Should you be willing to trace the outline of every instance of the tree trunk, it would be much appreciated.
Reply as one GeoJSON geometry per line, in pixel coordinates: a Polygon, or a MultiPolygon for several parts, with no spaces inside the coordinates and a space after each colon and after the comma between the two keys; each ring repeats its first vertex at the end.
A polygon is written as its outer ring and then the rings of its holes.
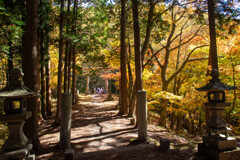
{"type": "Polygon", "coordinates": [[[136,85],[137,91],[141,90],[143,89],[142,78],[142,58],[140,50],[140,29],[139,25],[138,10],[138,1],[136,0],[132,0],[133,19],[134,23],[134,41],[135,57],[135,65],[136,81],[136,85]]]}
{"type": "Polygon", "coordinates": [[[68,68],[69,54],[69,44],[67,39],[66,41],[65,56],[64,71],[64,84],[63,82],[64,86],[64,92],[66,93],[68,89],[67,90],[68,86],[68,68]]]}
{"type": "MultiPolygon", "coordinates": [[[[215,24],[215,4],[214,0],[208,0],[208,9],[209,27],[210,41],[209,56],[209,60],[208,64],[213,68],[211,69],[216,69],[218,72],[218,66],[217,49],[216,37],[215,24]]],[[[205,111],[206,115],[205,119],[207,125],[210,119],[210,111],[208,107],[205,107],[205,111]]],[[[210,74],[210,71],[208,70],[207,74],[210,74]]]]}
{"type": "Polygon", "coordinates": [[[62,70],[63,63],[62,65],[63,57],[63,51],[64,43],[63,34],[64,18],[64,0],[61,0],[61,5],[60,20],[60,24],[59,28],[60,32],[59,38],[60,36],[59,45],[59,54],[58,71],[58,76],[57,93],[57,109],[55,119],[54,125],[55,125],[59,126],[60,124],[60,118],[61,102],[62,85],[62,72],[63,68],[62,70]]]}
{"type": "Polygon", "coordinates": [[[73,51],[72,45],[70,45],[69,52],[69,56],[68,60],[69,58],[68,65],[68,81],[67,86],[68,84],[67,89],[68,94],[70,92],[71,80],[71,71],[72,57],[72,49],[73,51]]]}
{"type": "Polygon", "coordinates": [[[131,117],[135,117],[136,119],[136,113],[135,115],[136,111],[136,108],[137,98],[136,83],[135,83],[133,87],[132,95],[131,96],[129,106],[129,116],[131,117]]]}
{"type": "Polygon", "coordinates": [[[8,43],[9,48],[9,52],[7,60],[8,62],[8,67],[7,78],[9,82],[9,75],[11,72],[13,68],[13,58],[12,47],[12,43],[10,40],[8,43]]]}
{"type": "Polygon", "coordinates": [[[76,61],[75,63],[76,59],[76,53],[75,46],[73,46],[73,50],[72,63],[72,71],[73,69],[72,74],[72,102],[74,106],[76,103],[76,61]]]}
{"type": "MultiPolygon", "coordinates": [[[[73,105],[76,105],[77,101],[76,92],[76,48],[74,44],[72,47],[72,71],[73,69],[72,73],[73,71],[72,76],[72,101],[73,105]]],[[[72,29],[75,36],[76,34],[77,16],[78,0],[75,0],[74,2],[74,6],[73,13],[75,17],[74,17],[75,19],[73,21],[73,27],[72,29]]]]}
{"type": "MultiPolygon", "coordinates": [[[[23,56],[23,62],[26,63],[24,67],[25,74],[24,77],[24,82],[27,87],[32,90],[36,92],[40,91],[39,90],[38,68],[37,47],[37,5],[38,1],[36,0],[27,0],[26,3],[27,16],[26,17],[26,36],[25,53],[23,56]]],[[[25,127],[24,129],[25,133],[29,140],[33,145],[34,150],[36,151],[40,149],[40,143],[39,138],[37,133],[38,129],[37,116],[37,101],[38,97],[34,97],[36,98],[30,98],[27,103],[28,103],[28,110],[32,112],[32,117],[26,121],[25,127]]]]}
{"type": "MultiPolygon", "coordinates": [[[[45,56],[46,52],[45,45],[46,37],[44,32],[46,28],[42,27],[38,29],[39,43],[38,41],[39,45],[40,65],[40,79],[41,83],[40,96],[40,101],[41,109],[40,107],[42,118],[46,120],[47,119],[46,114],[46,110],[45,93],[46,89],[45,78],[45,56]]],[[[40,26],[44,25],[44,20],[43,16],[39,16],[39,24],[40,26]]],[[[44,10],[44,8],[42,0],[40,0],[39,6],[40,10],[44,10]]]]}
{"type": "Polygon", "coordinates": [[[52,114],[51,107],[52,109],[51,102],[51,95],[50,78],[50,57],[49,50],[50,40],[50,36],[49,34],[50,32],[48,27],[46,27],[45,34],[46,32],[45,48],[46,56],[45,61],[45,65],[46,81],[46,108],[47,116],[52,116],[52,114]]]}
{"type": "MultiPolygon", "coordinates": [[[[51,94],[50,79],[50,61],[48,58],[47,61],[45,68],[46,68],[46,104],[47,116],[52,116],[52,114],[51,107],[52,109],[51,102],[51,94]]],[[[49,52],[48,53],[49,55],[49,52]]]]}
{"type": "MultiPolygon", "coordinates": [[[[132,0],[132,5],[133,17],[134,35],[134,41],[135,59],[135,66],[136,84],[136,95],[139,90],[143,90],[142,75],[142,58],[140,50],[140,29],[139,25],[138,10],[138,0],[132,0]]],[[[137,114],[138,116],[138,110],[136,106],[136,120],[138,120],[138,119],[137,114]]],[[[138,121],[136,122],[136,126],[138,125],[138,121]]],[[[138,106],[138,104],[135,105],[138,106]]]]}
{"type": "Polygon", "coordinates": [[[128,54],[129,52],[127,60],[128,73],[129,81],[128,85],[129,83],[128,88],[128,99],[129,105],[128,103],[129,108],[129,112],[128,116],[133,117],[135,117],[134,112],[135,114],[136,106],[133,106],[137,104],[135,102],[134,104],[134,99],[135,95],[132,95],[137,93],[133,91],[135,90],[133,89],[136,89],[133,79],[131,65],[130,66],[131,58],[131,54],[132,56],[131,50],[131,46],[129,36],[128,39],[128,54]]]}
{"type": "Polygon", "coordinates": [[[212,69],[216,69],[218,72],[218,65],[217,48],[216,36],[215,23],[215,0],[208,0],[208,9],[209,25],[210,42],[210,50],[209,55],[210,53],[209,57],[211,57],[211,59],[212,69]]]}
{"type": "Polygon", "coordinates": [[[44,66],[45,61],[44,48],[44,35],[42,32],[40,35],[40,55],[41,67],[40,65],[41,69],[40,68],[41,72],[41,111],[43,119],[47,120],[45,119],[47,119],[46,114],[46,110],[45,95],[46,90],[45,81],[45,64],[44,66]]]}
{"type": "Polygon", "coordinates": [[[121,89],[121,107],[119,113],[121,115],[126,115],[128,112],[127,91],[127,83],[126,66],[126,40],[125,42],[126,34],[126,0],[121,0],[121,70],[121,89]]]}
{"type": "MultiPolygon", "coordinates": [[[[176,119],[176,114],[174,110],[172,112],[171,119],[171,123],[170,128],[173,129],[174,129],[174,127],[176,119]]],[[[177,81],[178,75],[176,75],[173,82],[173,94],[176,95],[177,95],[177,81]]],[[[181,48],[181,46],[179,46],[177,55],[177,59],[176,63],[175,72],[177,71],[179,67],[179,63],[181,48]]],[[[182,34],[180,34],[179,45],[182,41],[182,34]]],[[[173,109],[177,108],[178,106],[175,104],[173,104],[173,109]]]]}
{"type": "MultiPolygon", "coordinates": [[[[68,61],[70,60],[69,55],[69,50],[70,42],[68,38],[66,40],[65,55],[64,73],[64,92],[68,92],[67,91],[69,92],[69,85],[67,85],[71,82],[68,81],[69,72],[68,71],[69,64],[68,66],[69,62],[68,61]]],[[[71,0],[68,0],[67,12],[66,17],[66,34],[69,34],[70,20],[69,21],[70,17],[70,12],[71,0]]]]}

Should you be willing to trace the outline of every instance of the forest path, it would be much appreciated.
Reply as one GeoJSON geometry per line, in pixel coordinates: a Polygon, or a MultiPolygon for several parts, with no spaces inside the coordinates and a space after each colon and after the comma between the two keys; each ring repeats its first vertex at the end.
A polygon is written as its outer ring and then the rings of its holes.
{"type": "MultiPolygon", "coordinates": [[[[137,129],[134,128],[134,125],[130,125],[130,117],[125,117],[117,116],[118,110],[116,110],[116,106],[118,103],[117,97],[114,97],[115,100],[111,101],[105,101],[107,95],[95,94],[90,95],[82,95],[80,96],[78,105],[74,106],[73,108],[71,136],[71,141],[72,147],[77,154],[86,154],[94,152],[114,149],[115,150],[121,147],[125,147],[130,145],[129,140],[133,138],[137,138],[137,129]]],[[[59,127],[52,127],[53,120],[43,121],[39,128],[39,135],[41,143],[43,147],[41,152],[37,153],[37,159],[55,159],[53,160],[63,159],[64,155],[64,151],[57,148],[56,147],[59,142],[59,127]]],[[[175,145],[185,145],[189,143],[186,139],[178,136],[172,132],[167,131],[166,129],[155,126],[148,124],[148,136],[158,141],[162,138],[166,138],[170,139],[171,143],[175,145]]],[[[138,158],[131,157],[130,159],[145,159],[149,157],[153,159],[152,155],[147,155],[155,152],[146,150],[143,157],[143,151],[141,151],[137,154],[135,154],[138,158]]],[[[111,154],[107,156],[108,155],[98,157],[100,156],[88,157],[91,159],[111,159],[111,154]]],[[[132,153],[127,151],[127,152],[123,154],[118,154],[121,156],[118,158],[116,157],[112,159],[125,159],[132,153]],[[126,157],[121,157],[125,155],[126,157]]],[[[155,151],[157,155],[155,156],[159,158],[160,154],[159,151],[155,151]]],[[[171,157],[161,154],[161,156],[164,156],[169,159],[171,157]]],[[[172,156],[175,155],[171,153],[168,155],[172,156]]],[[[176,156],[180,158],[182,157],[176,154],[176,156]]],[[[187,153],[189,152],[184,152],[185,157],[187,153]]],[[[175,157],[174,159],[179,159],[175,157]]]]}
{"type": "Polygon", "coordinates": [[[125,117],[116,116],[118,112],[116,109],[116,105],[118,104],[118,100],[112,101],[105,101],[107,95],[95,94],[82,96],[81,97],[78,108],[73,109],[73,116],[72,133],[72,137],[71,142],[74,147],[76,152],[81,153],[98,151],[103,150],[112,149],[118,147],[125,146],[129,144],[129,139],[136,136],[136,130],[133,125],[129,125],[130,123],[129,118],[125,117]]]}

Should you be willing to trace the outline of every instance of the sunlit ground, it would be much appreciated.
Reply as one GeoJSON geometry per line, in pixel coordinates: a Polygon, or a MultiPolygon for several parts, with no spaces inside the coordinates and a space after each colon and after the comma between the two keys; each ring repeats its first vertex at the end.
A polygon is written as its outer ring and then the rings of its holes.
{"type": "MultiPolygon", "coordinates": [[[[99,151],[103,150],[114,149],[117,147],[121,147],[129,145],[129,140],[137,137],[137,131],[132,124],[130,126],[130,118],[117,116],[118,110],[116,110],[116,105],[118,104],[118,100],[110,101],[104,101],[108,95],[101,95],[95,94],[93,95],[80,95],[80,100],[77,106],[74,107],[73,110],[71,136],[71,140],[72,146],[75,150],[76,153],[82,153],[99,151]]],[[[148,125],[148,135],[158,141],[161,138],[168,138],[176,144],[185,144],[189,143],[185,139],[177,137],[174,133],[168,133],[164,128],[160,128],[153,125],[148,125]]],[[[59,127],[57,128],[52,128],[48,133],[48,128],[45,129],[44,134],[40,136],[40,141],[43,146],[56,146],[59,141],[59,127]]],[[[40,156],[37,158],[44,158],[54,153],[48,153],[40,156]]]]}

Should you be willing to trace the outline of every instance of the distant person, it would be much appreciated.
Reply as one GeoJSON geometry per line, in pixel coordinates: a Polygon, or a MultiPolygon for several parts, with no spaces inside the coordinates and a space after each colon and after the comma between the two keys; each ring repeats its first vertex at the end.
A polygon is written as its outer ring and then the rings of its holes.
{"type": "Polygon", "coordinates": [[[94,88],[94,94],[96,94],[96,88],[94,88]]]}
{"type": "Polygon", "coordinates": [[[99,94],[100,93],[100,89],[98,87],[97,89],[97,94],[99,94]]]}

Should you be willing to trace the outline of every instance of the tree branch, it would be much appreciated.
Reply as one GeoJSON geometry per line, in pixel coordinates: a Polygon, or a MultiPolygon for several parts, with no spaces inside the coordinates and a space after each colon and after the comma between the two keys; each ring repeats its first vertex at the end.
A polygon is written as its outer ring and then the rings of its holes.
{"type": "Polygon", "coordinates": [[[145,53],[147,49],[147,47],[149,43],[151,33],[153,22],[152,24],[153,20],[153,14],[155,13],[153,13],[155,5],[154,1],[152,0],[150,0],[149,5],[150,9],[149,10],[148,18],[147,27],[145,39],[142,50],[141,51],[142,59],[142,63],[144,62],[145,54],[145,53]]]}
{"type": "Polygon", "coordinates": [[[178,48],[183,45],[188,43],[195,37],[196,37],[197,34],[202,27],[204,25],[201,25],[197,30],[193,36],[188,40],[171,49],[169,50],[172,51],[178,48]]]}
{"type": "Polygon", "coordinates": [[[188,55],[186,59],[182,64],[180,68],[166,81],[171,82],[174,78],[174,77],[182,71],[187,63],[192,53],[196,50],[200,48],[206,47],[210,45],[200,45],[202,46],[198,46],[193,49],[192,50],[188,55]]]}

